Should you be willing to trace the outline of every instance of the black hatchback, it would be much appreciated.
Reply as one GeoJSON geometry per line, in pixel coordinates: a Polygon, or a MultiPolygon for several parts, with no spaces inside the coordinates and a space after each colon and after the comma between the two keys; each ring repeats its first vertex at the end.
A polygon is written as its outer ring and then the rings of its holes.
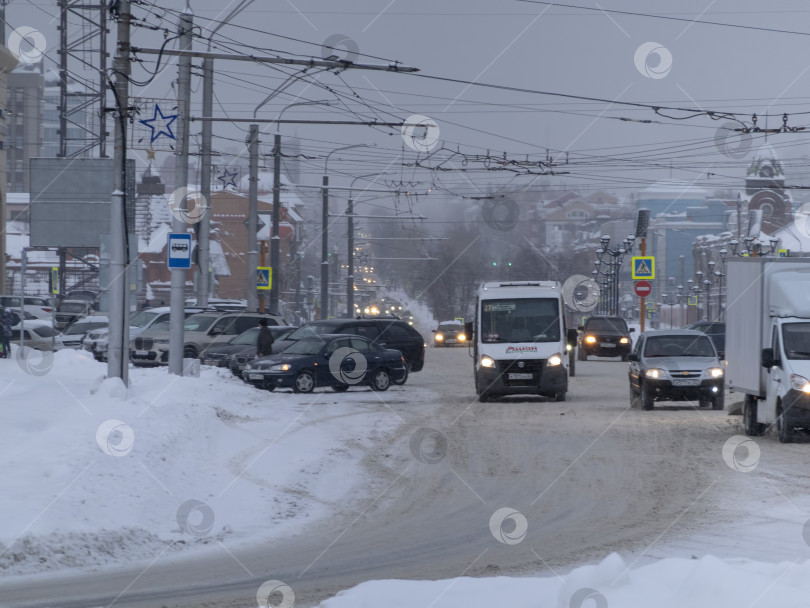
{"type": "Polygon", "coordinates": [[[583,361],[587,360],[588,354],[602,357],[610,357],[619,356],[624,362],[632,348],[632,341],[630,335],[634,328],[628,329],[626,322],[621,317],[609,316],[593,316],[588,318],[583,326],[579,326],[580,333],[578,347],[578,360],[583,361]]]}
{"type": "Polygon", "coordinates": [[[421,334],[405,321],[395,318],[365,318],[363,319],[330,319],[314,321],[304,325],[273,345],[273,354],[280,352],[295,341],[315,335],[332,334],[352,334],[366,337],[376,345],[383,345],[387,348],[400,351],[405,359],[407,372],[403,377],[391,378],[395,384],[404,384],[409,372],[418,372],[423,368],[426,344],[421,334]]]}

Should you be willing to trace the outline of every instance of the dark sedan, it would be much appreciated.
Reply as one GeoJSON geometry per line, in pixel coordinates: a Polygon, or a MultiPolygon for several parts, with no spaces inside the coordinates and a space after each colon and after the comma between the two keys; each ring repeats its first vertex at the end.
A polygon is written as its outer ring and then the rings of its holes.
{"type": "MultiPolygon", "coordinates": [[[[256,355],[256,345],[259,332],[259,327],[254,327],[245,331],[224,344],[214,344],[203,350],[200,356],[203,364],[221,367],[229,367],[235,375],[240,376],[247,363],[253,360],[256,355]]],[[[268,326],[275,340],[281,340],[297,328],[290,326],[268,326]]]]}
{"type": "Polygon", "coordinates": [[[336,335],[327,334],[300,339],[288,346],[283,352],[258,359],[247,365],[242,378],[258,387],[273,390],[277,388],[290,388],[297,393],[309,393],[318,387],[327,386],[338,392],[342,392],[355,385],[367,385],[377,391],[384,391],[388,389],[392,381],[403,378],[406,373],[405,361],[400,351],[381,347],[361,336],[340,334],[336,335]]]}

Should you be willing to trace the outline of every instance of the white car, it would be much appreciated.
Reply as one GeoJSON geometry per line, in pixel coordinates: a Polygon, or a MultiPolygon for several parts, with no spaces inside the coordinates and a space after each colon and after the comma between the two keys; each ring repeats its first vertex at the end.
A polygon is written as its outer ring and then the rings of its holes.
{"type": "MultiPolygon", "coordinates": [[[[35,318],[43,320],[51,320],[53,315],[54,305],[47,297],[37,296],[25,296],[24,301],[24,310],[35,318]]],[[[0,304],[4,307],[14,309],[19,315],[20,301],[20,296],[16,296],[0,295],[0,304]]]]}
{"type": "Polygon", "coordinates": [[[12,331],[11,342],[20,345],[21,324],[23,330],[24,346],[38,350],[49,351],[53,350],[55,337],[58,333],[53,327],[51,322],[42,320],[30,320],[16,325],[12,327],[12,331]]]}
{"type": "Polygon", "coordinates": [[[55,338],[55,350],[59,350],[65,348],[73,348],[78,349],[82,347],[82,343],[86,335],[92,330],[104,329],[108,327],[109,321],[108,317],[103,315],[90,315],[72,324],[68,328],[55,338]]]}

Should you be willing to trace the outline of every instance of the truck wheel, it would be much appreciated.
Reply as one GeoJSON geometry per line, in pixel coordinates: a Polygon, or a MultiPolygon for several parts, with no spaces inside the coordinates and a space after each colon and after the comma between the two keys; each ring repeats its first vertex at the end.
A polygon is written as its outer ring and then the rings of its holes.
{"type": "Polygon", "coordinates": [[[711,398],[711,404],[712,410],[724,410],[724,392],[721,390],[711,398]]]}
{"type": "Polygon", "coordinates": [[[653,409],[654,405],[654,397],[652,391],[648,387],[647,383],[641,383],[641,389],[640,398],[643,409],[648,411],[653,409]]]}
{"type": "Polygon", "coordinates": [[[781,402],[777,406],[776,430],[778,438],[781,443],[791,443],[793,440],[793,427],[789,424],[784,411],[781,402]]]}
{"type": "Polygon", "coordinates": [[[764,431],[764,424],[757,422],[757,399],[751,395],[746,395],[744,400],[743,413],[744,431],[747,436],[760,436],[764,431]]]}
{"type": "Polygon", "coordinates": [[[556,392],[554,396],[555,397],[555,401],[560,402],[564,402],[566,399],[566,395],[567,391],[563,390],[556,392]]]}
{"type": "Polygon", "coordinates": [[[587,359],[587,354],[584,349],[585,348],[579,347],[577,349],[577,359],[580,361],[586,361],[587,359]]]}

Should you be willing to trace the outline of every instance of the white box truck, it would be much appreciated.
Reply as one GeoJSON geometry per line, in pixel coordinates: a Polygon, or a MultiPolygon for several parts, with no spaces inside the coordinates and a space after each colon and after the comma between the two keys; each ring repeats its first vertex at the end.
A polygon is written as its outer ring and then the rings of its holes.
{"type": "Polygon", "coordinates": [[[475,384],[478,400],[484,402],[503,395],[532,394],[555,398],[564,402],[568,388],[568,360],[567,347],[573,339],[576,343],[576,329],[568,332],[565,327],[563,302],[560,283],[553,281],[523,281],[519,282],[487,282],[478,291],[475,317],[466,330],[474,336],[472,340],[475,384]]]}
{"type": "Polygon", "coordinates": [[[779,440],[784,443],[792,441],[795,428],[810,429],[810,258],[751,258],[730,259],[727,266],[726,318],[726,387],[745,394],[743,410],[745,433],[750,436],[760,435],[769,424],[775,424],[779,440]]]}

